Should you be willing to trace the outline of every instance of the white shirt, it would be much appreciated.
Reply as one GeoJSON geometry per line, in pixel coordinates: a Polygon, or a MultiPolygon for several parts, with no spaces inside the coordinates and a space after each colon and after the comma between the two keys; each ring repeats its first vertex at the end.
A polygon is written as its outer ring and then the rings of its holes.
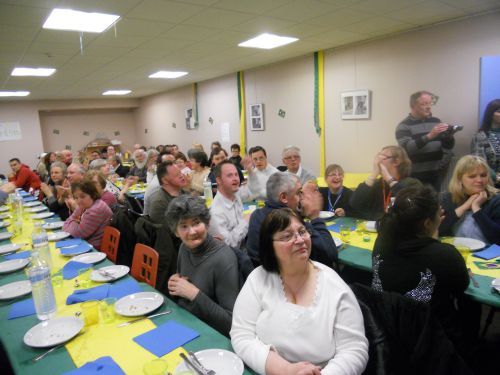
{"type": "Polygon", "coordinates": [[[159,181],[157,175],[155,175],[151,180],[151,181],[146,189],[144,196],[144,207],[143,214],[145,215],[149,214],[149,211],[150,199],[152,196],[160,187],[159,181]]]}
{"type": "Polygon", "coordinates": [[[209,232],[214,236],[218,235],[222,236],[225,243],[229,246],[239,248],[243,239],[246,237],[248,230],[248,221],[243,218],[243,205],[239,196],[237,195],[234,200],[230,200],[218,192],[215,197],[210,208],[211,220],[210,218],[209,232]]]}
{"type": "Polygon", "coordinates": [[[271,175],[279,171],[275,167],[268,163],[266,167],[262,170],[255,168],[248,175],[248,183],[240,188],[240,194],[243,201],[248,201],[254,199],[267,199],[267,194],[266,187],[267,181],[271,175]]]}
{"type": "Polygon", "coordinates": [[[368,360],[368,342],[364,334],[363,316],[355,297],[351,290],[334,271],[320,263],[313,262],[314,266],[318,269],[316,295],[312,304],[306,307],[289,303],[286,299],[280,276],[276,273],[267,272],[261,265],[250,274],[239,295],[234,306],[232,328],[230,332],[232,345],[237,355],[250,367],[259,374],[265,374],[265,366],[268,354],[271,347],[284,358],[290,362],[308,361],[322,367],[321,374],[350,375],[363,373],[368,360]]]}

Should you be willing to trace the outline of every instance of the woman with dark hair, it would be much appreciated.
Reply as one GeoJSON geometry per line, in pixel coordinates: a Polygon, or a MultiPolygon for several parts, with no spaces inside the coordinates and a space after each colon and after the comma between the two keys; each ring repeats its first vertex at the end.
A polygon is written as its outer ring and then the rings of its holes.
{"type": "Polygon", "coordinates": [[[200,195],[204,194],[203,183],[207,177],[210,172],[208,158],[205,152],[201,150],[193,148],[188,151],[188,156],[190,160],[192,167],[190,190],[200,195]]]}
{"type": "Polygon", "coordinates": [[[374,158],[372,171],[366,181],[360,184],[351,196],[350,203],[352,207],[358,214],[362,218],[369,220],[376,220],[381,217],[390,205],[392,200],[403,187],[416,184],[422,184],[417,180],[409,177],[411,170],[411,161],[403,148],[398,146],[385,146],[374,158]]]}
{"type": "Polygon", "coordinates": [[[368,342],[364,335],[363,317],[355,297],[351,290],[331,268],[310,260],[311,238],[301,218],[289,208],[272,210],[263,222],[260,230],[259,253],[262,264],[250,274],[237,299],[234,307],[231,340],[235,352],[251,369],[260,374],[304,374],[308,375],[331,374],[362,374],[368,360],[368,342]]]}
{"type": "Polygon", "coordinates": [[[372,288],[378,291],[390,291],[399,293],[417,301],[430,304],[439,319],[449,338],[463,348],[462,331],[459,321],[459,312],[455,306],[456,300],[461,298],[469,283],[469,278],[464,259],[453,245],[442,243],[438,240],[438,229],[440,222],[440,208],[437,194],[431,186],[412,186],[400,190],[393,205],[378,223],[378,233],[373,252],[373,275],[372,288]]]}
{"type": "Polygon", "coordinates": [[[112,216],[112,212],[108,205],[101,200],[94,182],[90,180],[85,180],[81,182],[72,184],[71,188],[73,196],[77,204],[77,208],[69,218],[64,222],[63,231],[70,233],[73,237],[82,238],[91,244],[95,249],[100,249],[100,247],[105,227],[109,224],[112,216]]]}
{"type": "Polygon", "coordinates": [[[168,282],[168,288],[170,295],[178,298],[178,304],[195,315],[221,333],[228,336],[231,325],[233,306],[239,291],[239,285],[238,262],[235,254],[225,243],[214,238],[207,232],[210,218],[209,212],[202,198],[183,195],[173,199],[169,205],[166,215],[171,231],[183,241],[179,251],[177,263],[177,273],[171,276],[168,282]]]}
{"type": "Polygon", "coordinates": [[[447,235],[474,238],[489,244],[500,244],[500,195],[492,183],[486,161],[478,156],[466,155],[458,160],[449,183],[448,192],[443,195],[441,203],[444,211],[444,219],[439,229],[441,235],[447,235]]]}
{"type": "Polygon", "coordinates": [[[37,172],[39,175],[42,181],[46,183],[51,184],[50,177],[50,167],[52,163],[56,161],[56,156],[54,152],[47,152],[41,159],[37,167],[37,172]]]}
{"type": "Polygon", "coordinates": [[[50,165],[50,176],[49,183],[42,183],[40,188],[44,194],[44,202],[52,213],[53,212],[60,216],[61,220],[66,220],[69,216],[69,210],[64,199],[67,195],[69,188],[63,186],[66,176],[67,165],[63,163],[55,161],[50,165]]]}
{"type": "Polygon", "coordinates": [[[493,179],[496,186],[500,185],[500,99],[495,99],[488,104],[484,113],[482,124],[472,140],[471,145],[471,153],[482,157],[486,159],[489,166],[493,171],[495,176],[493,179]]]}

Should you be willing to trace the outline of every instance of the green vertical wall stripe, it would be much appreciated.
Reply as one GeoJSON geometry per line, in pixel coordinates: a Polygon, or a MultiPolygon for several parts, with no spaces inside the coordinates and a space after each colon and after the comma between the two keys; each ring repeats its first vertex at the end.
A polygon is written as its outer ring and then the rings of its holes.
{"type": "Polygon", "coordinates": [[[317,134],[321,134],[321,130],[319,122],[319,87],[319,80],[318,57],[318,52],[315,52],[314,55],[314,126],[317,134]]]}

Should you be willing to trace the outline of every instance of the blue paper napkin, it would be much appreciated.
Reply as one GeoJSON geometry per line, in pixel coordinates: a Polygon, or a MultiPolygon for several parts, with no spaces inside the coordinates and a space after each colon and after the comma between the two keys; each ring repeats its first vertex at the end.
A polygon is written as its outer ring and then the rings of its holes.
{"type": "Polygon", "coordinates": [[[119,299],[127,295],[135,293],[142,292],[142,290],[140,286],[136,280],[132,278],[128,278],[130,279],[123,280],[109,285],[109,291],[107,297],[113,297],[119,299]]]}
{"type": "Polygon", "coordinates": [[[22,198],[23,200],[23,202],[28,202],[37,200],[37,198],[33,196],[27,196],[22,198]]]}
{"type": "Polygon", "coordinates": [[[87,289],[75,290],[72,294],[67,297],[66,304],[69,305],[86,301],[93,300],[101,300],[108,297],[108,295],[110,284],[105,284],[96,287],[87,289]]]}
{"type": "Polygon", "coordinates": [[[58,241],[55,243],[55,247],[58,248],[70,246],[77,245],[83,242],[84,241],[80,238],[71,238],[73,239],[61,240],[63,241],[58,241]]]}
{"type": "Polygon", "coordinates": [[[486,260],[489,260],[500,256],[500,246],[495,244],[494,244],[484,250],[477,252],[474,253],[473,256],[476,257],[486,260]]]}
{"type": "Polygon", "coordinates": [[[92,267],[92,264],[90,264],[74,261],[68,261],[64,266],[62,270],[63,278],[66,280],[72,279],[77,276],[78,276],[78,271],[81,269],[87,269],[92,267]]]}
{"type": "Polygon", "coordinates": [[[192,340],[199,337],[199,333],[185,326],[180,324],[173,320],[172,320],[132,339],[135,340],[134,341],[155,355],[160,357],[166,354],[192,340]]]}
{"type": "Polygon", "coordinates": [[[92,375],[96,374],[105,375],[125,375],[125,373],[111,357],[106,356],[97,359],[94,361],[88,362],[80,368],[67,372],[63,373],[63,375],[92,375]]]}
{"type": "Polygon", "coordinates": [[[92,247],[91,245],[85,242],[81,242],[80,244],[67,246],[68,247],[61,247],[60,250],[61,255],[68,255],[79,254],[90,250],[92,247]]]}
{"type": "Polygon", "coordinates": [[[137,199],[144,199],[144,194],[142,193],[140,193],[133,196],[137,199]]]}
{"type": "Polygon", "coordinates": [[[23,190],[18,191],[18,194],[22,197],[27,196],[31,196],[30,193],[23,190]]]}
{"type": "Polygon", "coordinates": [[[7,255],[3,257],[5,260],[22,259],[26,259],[30,257],[31,256],[31,252],[30,250],[26,250],[26,251],[17,252],[13,254],[7,255]]]}
{"type": "Polygon", "coordinates": [[[36,312],[34,304],[33,297],[28,299],[17,302],[13,304],[12,305],[8,315],[9,320],[21,317],[23,317],[35,314],[36,312]]]}

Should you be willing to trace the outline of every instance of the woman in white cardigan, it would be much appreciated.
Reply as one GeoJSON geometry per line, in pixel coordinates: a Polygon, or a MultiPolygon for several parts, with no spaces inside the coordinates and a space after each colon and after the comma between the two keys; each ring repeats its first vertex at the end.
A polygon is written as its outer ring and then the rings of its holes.
{"type": "Polygon", "coordinates": [[[248,278],[234,305],[232,328],[230,333],[233,348],[246,364],[259,374],[278,375],[362,374],[368,360],[368,342],[365,337],[362,313],[351,290],[333,270],[319,263],[309,260],[311,249],[310,235],[299,217],[289,209],[278,209],[271,212],[262,224],[259,250],[262,263],[248,278]]]}

